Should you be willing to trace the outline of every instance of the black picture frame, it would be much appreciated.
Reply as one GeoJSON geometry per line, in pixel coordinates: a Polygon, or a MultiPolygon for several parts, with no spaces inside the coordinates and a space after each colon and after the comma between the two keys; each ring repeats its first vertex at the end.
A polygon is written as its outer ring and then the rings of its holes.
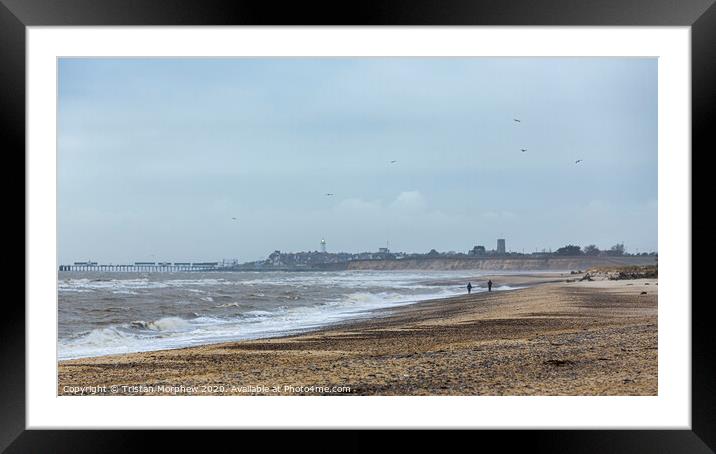
{"type": "MultiPolygon", "coordinates": [[[[705,149],[716,104],[716,7],[713,0],[688,0],[677,2],[670,0],[517,0],[503,1],[435,0],[367,1],[339,5],[335,2],[288,2],[278,5],[270,1],[166,0],[0,0],[0,106],[3,156],[25,157],[25,30],[27,26],[198,25],[435,25],[442,26],[491,25],[600,26],[691,26],[692,86],[692,150],[705,149]]],[[[714,374],[715,343],[708,315],[709,298],[692,303],[692,430],[535,430],[466,432],[472,440],[441,436],[443,449],[464,442],[488,446],[491,439],[509,447],[519,442],[530,446],[531,450],[553,452],[716,452],[716,378],[714,374]]],[[[148,437],[151,431],[91,431],[25,430],[25,306],[15,299],[4,303],[0,332],[0,449],[9,452],[99,452],[148,450],[160,446],[157,437],[148,437]]],[[[361,433],[335,431],[341,450],[371,450],[375,446],[361,433]]],[[[315,435],[295,432],[284,438],[295,448],[305,443],[333,452],[328,443],[316,443],[315,435]]],[[[412,432],[395,442],[401,451],[424,444],[424,433],[412,432]]],[[[170,435],[181,444],[203,436],[182,431],[170,435]]]]}

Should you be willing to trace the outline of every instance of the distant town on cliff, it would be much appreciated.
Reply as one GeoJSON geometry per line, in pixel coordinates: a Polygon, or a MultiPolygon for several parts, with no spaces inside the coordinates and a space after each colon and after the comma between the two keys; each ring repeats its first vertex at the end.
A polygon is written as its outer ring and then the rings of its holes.
{"type": "MultiPolygon", "coordinates": [[[[488,249],[483,245],[476,245],[466,252],[447,251],[443,253],[433,249],[426,253],[393,252],[387,247],[379,248],[377,252],[350,253],[346,252],[328,252],[326,241],[322,239],[320,243],[320,250],[296,252],[283,252],[276,250],[268,255],[267,259],[242,263],[237,259],[224,259],[220,261],[198,262],[139,261],[128,264],[101,264],[93,260],[77,261],[70,265],[60,265],[59,271],[205,271],[212,270],[235,271],[308,270],[370,269],[380,262],[403,262],[392,268],[398,269],[407,268],[407,262],[423,261],[441,259],[467,261],[486,261],[504,259],[546,260],[550,259],[569,258],[583,259],[581,263],[609,262],[618,259],[635,264],[654,263],[658,256],[657,252],[627,252],[624,244],[618,243],[607,249],[600,249],[595,245],[591,244],[584,247],[569,244],[553,251],[545,249],[529,253],[508,251],[505,239],[498,239],[496,249],[488,249]],[[362,262],[369,262],[363,266],[354,266],[362,262]],[[590,262],[583,261],[590,258],[590,262]]],[[[379,269],[390,269],[383,264],[379,269]]]]}

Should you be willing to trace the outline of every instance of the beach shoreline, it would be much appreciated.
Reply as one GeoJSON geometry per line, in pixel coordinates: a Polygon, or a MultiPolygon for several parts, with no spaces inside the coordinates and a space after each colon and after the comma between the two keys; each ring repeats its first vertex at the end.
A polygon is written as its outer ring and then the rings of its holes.
{"type": "Polygon", "coordinates": [[[155,351],[58,361],[58,395],[480,395],[657,395],[657,279],[579,281],[579,277],[557,273],[493,276],[498,285],[525,286],[520,289],[430,300],[377,311],[374,317],[349,320],[299,334],[155,351]]]}
{"type": "MultiPolygon", "coordinates": [[[[161,333],[166,325],[169,334],[182,333],[182,328],[190,328],[185,331],[191,333],[191,323],[193,319],[211,319],[212,315],[207,309],[225,308],[224,320],[240,319],[242,311],[251,315],[263,317],[270,314],[271,307],[261,307],[261,302],[252,301],[254,296],[266,296],[259,290],[243,296],[248,300],[246,304],[235,302],[243,300],[241,295],[231,295],[228,304],[224,294],[222,304],[214,304],[214,299],[201,296],[200,300],[209,303],[209,308],[195,307],[189,310],[184,303],[178,307],[185,314],[169,312],[153,315],[143,315],[139,313],[140,307],[135,303],[133,308],[117,302],[111,308],[84,305],[84,310],[95,311],[120,311],[135,310],[132,322],[119,320],[87,327],[75,334],[74,340],[81,341],[96,336],[85,345],[66,342],[73,336],[66,336],[60,341],[58,361],[185,348],[249,340],[284,337],[302,334],[389,314],[395,308],[431,300],[450,298],[464,294],[467,281],[474,283],[473,292],[487,291],[487,281],[491,278],[498,283],[493,290],[502,291],[543,283],[562,281],[569,271],[544,271],[539,273],[531,272],[465,276],[460,277],[436,275],[419,283],[424,288],[434,288],[436,291],[415,295],[404,294],[396,298],[397,292],[385,295],[393,289],[377,289],[375,294],[360,288],[349,289],[328,303],[314,304],[312,308],[333,307],[344,313],[317,310],[310,321],[298,317],[281,327],[269,326],[265,331],[253,329],[244,330],[242,326],[237,326],[214,337],[205,335],[200,339],[192,339],[190,334],[183,339],[157,336],[153,340],[158,342],[137,343],[132,329],[145,329],[145,334],[161,333]],[[116,340],[128,334],[127,342],[123,345],[116,340]],[[174,326],[177,330],[172,332],[174,326]]],[[[289,291],[282,294],[274,293],[275,301],[282,298],[299,299],[299,293],[289,291]]],[[[75,304],[65,296],[65,305],[75,311],[75,304]]],[[[89,282],[111,282],[111,277],[103,279],[94,278],[89,282]]],[[[189,292],[195,291],[200,295],[211,295],[211,293],[191,288],[189,292]]],[[[275,313],[282,310],[273,304],[275,313]]],[[[170,295],[170,301],[176,299],[177,295],[170,295]]],[[[102,298],[91,292],[92,298],[102,298]]],[[[116,297],[114,293],[103,297],[116,297]]],[[[192,294],[187,298],[195,298],[197,294],[192,294]]]]}

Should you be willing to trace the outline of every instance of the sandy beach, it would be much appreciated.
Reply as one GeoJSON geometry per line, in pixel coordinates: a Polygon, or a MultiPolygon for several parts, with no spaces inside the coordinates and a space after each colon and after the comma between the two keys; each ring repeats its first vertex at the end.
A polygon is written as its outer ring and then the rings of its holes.
{"type": "Polygon", "coordinates": [[[379,311],[371,319],[350,322],[298,335],[187,348],[62,361],[58,365],[58,395],[104,394],[109,395],[184,395],[207,394],[238,395],[654,395],[658,393],[657,370],[657,310],[658,288],[656,279],[579,281],[580,275],[494,276],[495,283],[530,287],[504,292],[481,293],[431,301],[379,311]]]}

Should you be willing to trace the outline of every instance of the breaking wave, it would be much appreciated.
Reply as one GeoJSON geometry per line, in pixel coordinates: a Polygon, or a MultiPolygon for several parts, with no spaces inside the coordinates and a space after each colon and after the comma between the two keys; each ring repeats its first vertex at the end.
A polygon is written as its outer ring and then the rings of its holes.
{"type": "MultiPolygon", "coordinates": [[[[306,331],[346,320],[373,316],[375,310],[463,294],[465,277],[455,273],[405,273],[328,272],[324,273],[253,273],[181,279],[163,279],[158,274],[149,278],[67,279],[60,282],[60,320],[59,359],[66,359],[185,347],[228,341],[272,337],[306,331]]],[[[474,283],[473,292],[487,291],[474,283]]],[[[492,290],[512,290],[510,286],[500,286],[492,290]]],[[[479,281],[471,274],[473,282],[479,281]]]]}

